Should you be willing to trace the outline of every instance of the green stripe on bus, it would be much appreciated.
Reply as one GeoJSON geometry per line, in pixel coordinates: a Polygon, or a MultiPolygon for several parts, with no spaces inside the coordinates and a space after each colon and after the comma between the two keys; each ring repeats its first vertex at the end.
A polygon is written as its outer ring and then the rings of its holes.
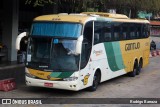
{"type": "Polygon", "coordinates": [[[62,72],[52,72],[50,75],[51,77],[56,78],[61,75],[62,72]]]}
{"type": "Polygon", "coordinates": [[[105,48],[106,52],[109,65],[109,66],[112,71],[116,71],[119,70],[119,69],[116,63],[114,49],[113,51],[113,46],[111,42],[106,42],[108,43],[104,43],[105,48]]]}
{"type": "Polygon", "coordinates": [[[113,48],[115,55],[114,53],[116,62],[118,68],[120,69],[118,70],[124,69],[124,65],[122,55],[122,53],[120,49],[120,43],[118,42],[113,42],[112,44],[113,48]]]}
{"type": "Polygon", "coordinates": [[[71,76],[74,72],[63,72],[56,78],[67,78],[71,76]]]}
{"type": "Polygon", "coordinates": [[[104,43],[104,44],[107,56],[108,63],[110,68],[113,72],[123,69],[124,68],[123,64],[124,65],[123,63],[122,56],[120,48],[120,46],[119,42],[108,42],[104,43]]]}

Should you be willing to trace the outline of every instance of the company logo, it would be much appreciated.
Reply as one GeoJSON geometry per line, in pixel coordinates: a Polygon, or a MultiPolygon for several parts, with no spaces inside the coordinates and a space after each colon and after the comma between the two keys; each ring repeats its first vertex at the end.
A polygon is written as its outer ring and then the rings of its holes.
{"type": "Polygon", "coordinates": [[[88,84],[88,80],[90,76],[90,74],[86,74],[88,75],[85,75],[83,80],[82,81],[84,85],[87,85],[88,84]]]}
{"type": "Polygon", "coordinates": [[[140,48],[140,43],[138,42],[136,43],[129,43],[125,45],[125,51],[128,51],[138,49],[140,48]]]}
{"type": "Polygon", "coordinates": [[[95,50],[94,49],[93,54],[97,54],[95,55],[98,56],[104,53],[103,52],[102,50],[97,51],[95,50]]]}
{"type": "Polygon", "coordinates": [[[11,99],[2,99],[2,104],[11,104],[11,99]]]}
{"type": "Polygon", "coordinates": [[[1,105],[2,104],[42,104],[42,101],[37,99],[2,99],[1,105]]]}

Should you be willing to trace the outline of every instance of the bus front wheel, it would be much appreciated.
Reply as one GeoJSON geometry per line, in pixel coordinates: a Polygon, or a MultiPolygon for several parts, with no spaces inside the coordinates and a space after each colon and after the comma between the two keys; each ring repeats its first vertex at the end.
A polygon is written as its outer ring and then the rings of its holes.
{"type": "Polygon", "coordinates": [[[90,92],[91,91],[96,91],[97,88],[99,83],[100,83],[100,79],[101,77],[100,72],[96,71],[96,73],[95,73],[93,78],[93,82],[92,86],[88,88],[90,92]]]}

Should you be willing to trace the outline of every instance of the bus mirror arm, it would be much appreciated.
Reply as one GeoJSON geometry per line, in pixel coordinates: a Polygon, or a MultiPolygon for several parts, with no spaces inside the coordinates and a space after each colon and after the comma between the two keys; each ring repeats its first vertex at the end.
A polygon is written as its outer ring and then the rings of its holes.
{"type": "Polygon", "coordinates": [[[19,34],[16,39],[16,45],[15,43],[16,47],[15,45],[16,50],[20,50],[20,43],[23,37],[28,36],[28,32],[23,32],[19,34]]]}
{"type": "Polygon", "coordinates": [[[82,43],[83,39],[83,35],[79,36],[81,37],[78,37],[76,45],[76,54],[81,54],[82,43]]]}

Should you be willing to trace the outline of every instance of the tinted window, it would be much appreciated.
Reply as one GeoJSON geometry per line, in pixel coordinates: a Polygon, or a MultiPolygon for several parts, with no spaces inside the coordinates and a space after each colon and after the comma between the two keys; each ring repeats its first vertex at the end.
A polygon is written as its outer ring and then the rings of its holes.
{"type": "Polygon", "coordinates": [[[113,30],[114,28],[114,34],[113,38],[114,36],[113,40],[117,41],[118,39],[119,41],[122,35],[121,34],[122,28],[121,30],[121,25],[123,24],[119,23],[114,23],[113,28],[114,26],[113,30]]]}
{"type": "Polygon", "coordinates": [[[129,30],[129,23],[123,23],[122,28],[122,40],[130,39],[129,38],[130,35],[129,30]]]}
{"type": "Polygon", "coordinates": [[[130,30],[130,39],[135,39],[136,38],[135,29],[136,31],[135,27],[135,24],[130,24],[130,28],[129,26],[130,30]]]}
{"type": "Polygon", "coordinates": [[[130,40],[134,39],[147,38],[149,36],[150,32],[150,28],[148,24],[132,23],[128,23],[112,22],[95,22],[94,33],[95,38],[94,39],[94,44],[96,44],[102,42],[118,41],[121,40],[130,40]]]}
{"type": "Polygon", "coordinates": [[[144,27],[144,37],[147,37],[145,38],[149,37],[150,32],[150,28],[149,24],[145,24],[144,27]]]}
{"type": "Polygon", "coordinates": [[[94,44],[100,43],[101,41],[103,29],[103,23],[105,22],[95,22],[94,25],[94,31],[95,29],[94,34],[94,44]]]}
{"type": "Polygon", "coordinates": [[[90,22],[86,23],[86,24],[84,28],[84,33],[83,36],[84,34],[84,39],[86,39],[91,43],[92,43],[93,29],[93,22],[90,22]]]}
{"type": "Polygon", "coordinates": [[[82,45],[81,62],[81,69],[85,67],[86,66],[88,61],[90,57],[91,50],[92,46],[92,42],[93,30],[93,22],[90,22],[86,23],[86,24],[84,28],[84,35],[83,33],[84,37],[82,45]]]}
{"type": "Polygon", "coordinates": [[[150,32],[150,28],[148,24],[143,24],[142,27],[142,38],[146,38],[149,37],[150,32]]]}
{"type": "Polygon", "coordinates": [[[142,24],[137,24],[136,28],[136,32],[137,38],[142,38],[142,24]]]}
{"type": "Polygon", "coordinates": [[[112,40],[112,27],[110,22],[105,22],[103,28],[103,36],[101,40],[104,42],[107,42],[112,40]]]}

